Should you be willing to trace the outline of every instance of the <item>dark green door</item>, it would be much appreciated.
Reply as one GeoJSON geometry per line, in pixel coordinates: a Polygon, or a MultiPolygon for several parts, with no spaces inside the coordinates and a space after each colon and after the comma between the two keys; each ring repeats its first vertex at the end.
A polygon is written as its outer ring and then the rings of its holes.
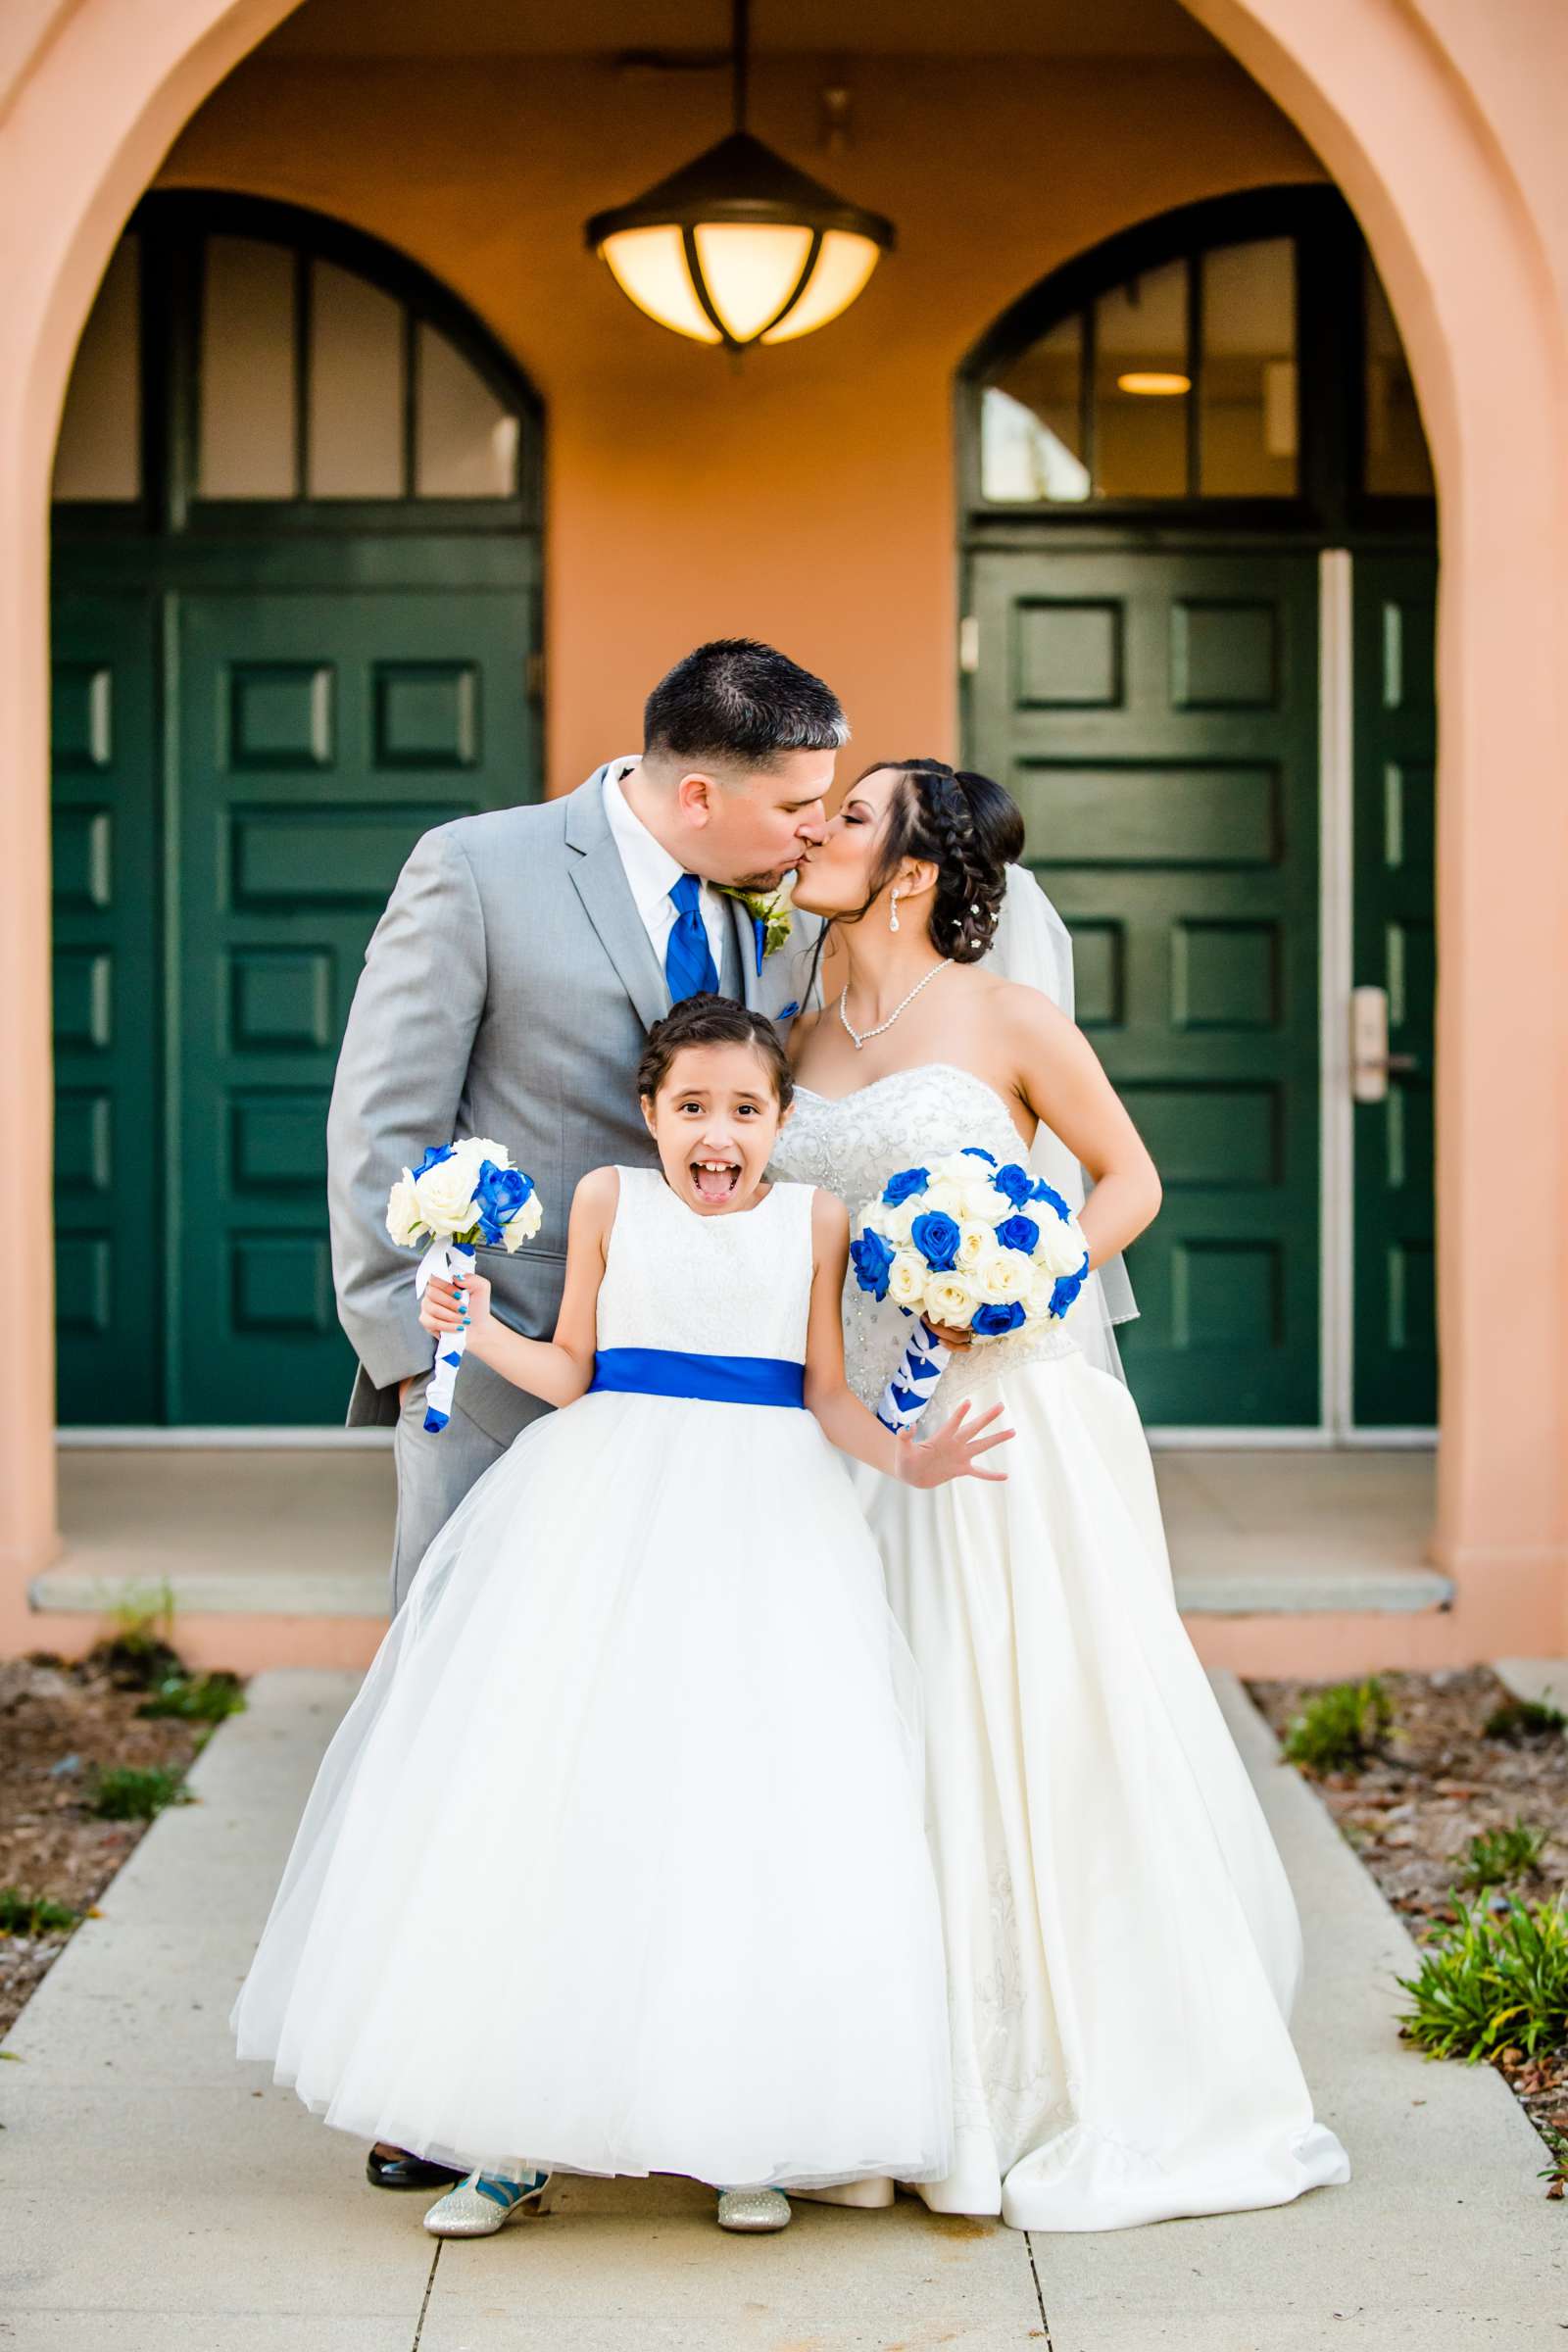
{"type": "Polygon", "coordinates": [[[1121,1337],[1142,1414],[1156,1425],[1259,1427],[1317,1424],[1320,1414],[1317,663],[1317,565],[1312,554],[1063,552],[977,554],[968,608],[978,623],[977,666],[968,680],[970,756],[1012,788],[1027,817],[1029,860],[1074,933],[1079,1015],[1160,1167],[1165,1197],[1161,1216],[1129,1255],[1142,1315],[1121,1337]]]}
{"type": "Polygon", "coordinates": [[[366,946],[405,858],[422,830],[466,813],[538,796],[540,745],[527,677],[537,605],[532,587],[273,592],[254,582],[218,591],[62,595],[56,607],[55,862],[61,1421],[69,1423],[313,1424],[340,1419],[354,1365],[337,1324],[325,1213],[325,1115],[339,1043],[366,946]]]}
{"type": "Polygon", "coordinates": [[[147,1422],[161,1416],[163,1389],[164,1209],[158,1024],[152,1013],[160,999],[160,751],[156,718],[157,611],[151,596],[132,591],[56,597],[53,696],[53,1009],[56,1087],[55,1115],[57,1328],[62,1418],[87,1422],[147,1422]]]}
{"type": "Polygon", "coordinates": [[[1436,734],[1434,638],[1437,564],[1432,555],[1357,555],[1353,567],[1354,776],[1353,982],[1377,993],[1366,1008],[1387,1032],[1387,1069],[1369,1068],[1354,1105],[1353,1410],[1359,1427],[1430,1427],[1437,1421],[1433,1170],[1433,1058],[1436,971],[1434,889],[1436,734]]]}
{"type": "Polygon", "coordinates": [[[536,792],[525,671],[532,630],[524,600],[511,592],[188,596],[178,602],[180,967],[174,1094],[183,1200],[171,1326],[170,1416],[177,1420],[317,1422],[340,1415],[354,1365],[337,1324],[324,1212],[325,1116],[338,1045],[368,939],[414,841],[428,827],[536,792]]]}

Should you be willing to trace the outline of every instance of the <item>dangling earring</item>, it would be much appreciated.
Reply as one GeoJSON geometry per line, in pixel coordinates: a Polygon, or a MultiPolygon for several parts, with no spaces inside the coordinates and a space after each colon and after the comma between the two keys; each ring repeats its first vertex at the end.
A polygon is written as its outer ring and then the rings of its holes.
{"type": "Polygon", "coordinates": [[[901,929],[898,912],[898,904],[899,892],[895,889],[892,894],[890,912],[890,931],[897,933],[901,929]]]}

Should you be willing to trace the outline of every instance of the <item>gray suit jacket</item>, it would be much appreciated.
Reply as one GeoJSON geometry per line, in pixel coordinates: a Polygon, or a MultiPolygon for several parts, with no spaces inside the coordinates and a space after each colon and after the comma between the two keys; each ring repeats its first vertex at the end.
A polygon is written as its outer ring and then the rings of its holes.
{"type": "MultiPolygon", "coordinates": [[[[569,797],[459,819],[424,834],[411,854],[368,949],[339,1057],[328,1119],[328,1180],[332,1255],[340,1321],[361,1361],[348,1412],[349,1423],[395,1422],[399,1380],[429,1367],[433,1344],[417,1323],[414,1252],[396,1248],[384,1227],[389,1186],[428,1146],[471,1133],[496,1138],[537,1184],[546,1216],[539,1238],[509,1257],[497,1250],[480,1257],[502,1318],[529,1336],[550,1337],[564,1287],[566,1224],[574,1188],[585,1171],[603,1164],[652,1165],[657,1158],[635,1099],[634,1072],[648,1029],[670,1008],[663,974],[638,912],[603,808],[603,768],[569,797]]],[[[737,902],[720,985],[775,1017],[805,999],[815,923],[797,917],[790,941],[757,967],[752,919],[737,902]]],[[[462,1408],[497,1442],[508,1443],[541,1407],[475,1358],[462,1372],[462,1408]]]]}

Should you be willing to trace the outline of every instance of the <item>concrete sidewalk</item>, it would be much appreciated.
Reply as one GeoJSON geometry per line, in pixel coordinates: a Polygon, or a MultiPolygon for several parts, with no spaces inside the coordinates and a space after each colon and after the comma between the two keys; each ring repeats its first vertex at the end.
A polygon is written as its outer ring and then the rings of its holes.
{"type": "Polygon", "coordinates": [[[275,1672],[253,1685],[250,1711],[221,1729],[192,1778],[202,1803],[163,1816],[54,1969],[5,2045],[22,2063],[0,2066],[0,2348],[23,2352],[995,2352],[1031,2345],[1065,2352],[1287,2352],[1363,2344],[1383,2352],[1545,2352],[1568,2332],[1568,2220],[1536,2178],[1545,2152],[1492,2070],[1423,2064],[1396,2038],[1394,1972],[1408,1973],[1413,1946],[1308,1789],[1274,1760],[1271,1738],[1229,1677],[1220,1690],[1260,1788],[1304,1912],[1309,1977],[1296,2030],[1320,2112],[1349,2146],[1355,2180],[1275,2211],[1092,2236],[1025,2238],[992,2224],[932,2217],[910,2199],[880,2215],[804,2205],[783,2236],[745,2243],[715,2231],[708,2193],[681,2182],[560,2183],[544,2215],[483,2244],[438,2246],[418,2228],[423,2196],[390,2197],[364,2184],[359,2146],[323,2129],[258,2068],[235,2065],[225,2024],[320,1750],[354,1686],[348,1677],[275,1672]]]}

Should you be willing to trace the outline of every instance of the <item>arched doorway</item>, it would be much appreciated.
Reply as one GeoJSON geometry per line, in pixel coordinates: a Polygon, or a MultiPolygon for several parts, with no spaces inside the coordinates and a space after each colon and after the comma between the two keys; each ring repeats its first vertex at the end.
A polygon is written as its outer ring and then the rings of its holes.
{"type": "Polygon", "coordinates": [[[477,319],[439,283],[387,247],[310,212],[230,196],[180,193],[147,198],[118,247],[79,350],[60,437],[54,480],[53,787],[59,1420],[64,1424],[303,1425],[340,1420],[353,1367],[335,1313],[323,1200],[325,1111],[338,1046],[366,942],[412,842],[432,824],[539,794],[540,415],[529,385],[477,319]]]}
{"type": "Polygon", "coordinates": [[[962,689],[969,756],[1009,782],[1027,812],[1030,858],[1074,930],[1082,1018],[1162,1167],[1166,1206],[1131,1259],[1143,1316],[1125,1335],[1128,1367],[1146,1418],[1171,1435],[1291,1431],[1319,1441],[1429,1436],[1436,1417],[1433,1124],[1436,515],[1427,448],[1390,308],[1348,209],[1333,190],[1299,187],[1219,198],[1142,224],[1053,273],[996,323],[962,370],[960,451],[965,613],[962,689]]]}

